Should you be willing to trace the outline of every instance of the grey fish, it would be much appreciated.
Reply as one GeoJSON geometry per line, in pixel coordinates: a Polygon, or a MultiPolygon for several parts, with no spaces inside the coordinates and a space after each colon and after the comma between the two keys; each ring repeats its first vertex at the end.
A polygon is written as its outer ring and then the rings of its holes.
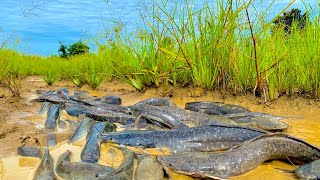
{"type": "Polygon", "coordinates": [[[69,102],[75,102],[73,101],[69,98],[69,96],[64,93],[59,93],[58,95],[58,93],[54,91],[55,92],[49,92],[44,94],[37,98],[32,100],[31,102],[49,102],[55,104],[63,104],[69,102]]]}
{"type": "Polygon", "coordinates": [[[138,102],[137,104],[146,104],[156,106],[168,106],[177,107],[177,105],[168,98],[148,98],[150,99],[146,99],[138,102]]]}
{"type": "Polygon", "coordinates": [[[93,99],[96,101],[98,101],[108,104],[120,105],[122,103],[122,99],[118,96],[112,95],[108,96],[105,96],[93,99]]]}
{"type": "Polygon", "coordinates": [[[71,162],[70,160],[71,154],[71,150],[70,152],[69,150],[59,156],[55,170],[57,174],[61,177],[65,179],[75,179],[80,180],[97,179],[101,179],[108,178],[109,174],[110,174],[115,171],[114,170],[113,168],[93,163],[81,162],[71,162]]]}
{"type": "Polygon", "coordinates": [[[242,144],[227,151],[218,153],[209,153],[205,152],[189,153],[167,156],[158,156],[157,159],[162,165],[176,172],[196,177],[201,177],[205,178],[209,177],[214,178],[225,178],[242,174],[255,168],[264,161],[275,159],[282,159],[286,160],[288,159],[293,162],[300,163],[307,163],[320,158],[320,149],[317,148],[301,140],[282,134],[270,134],[266,135],[263,135],[251,140],[247,141],[242,144]]]}
{"type": "Polygon", "coordinates": [[[137,115],[139,115],[147,119],[149,119],[153,121],[157,121],[164,124],[169,127],[173,129],[180,128],[188,128],[188,126],[182,122],[175,115],[171,113],[167,113],[163,111],[156,106],[154,106],[142,103],[138,103],[140,104],[136,104],[130,108],[135,111],[133,112],[137,115]]]}
{"type": "Polygon", "coordinates": [[[99,122],[92,126],[87,135],[86,139],[86,143],[81,152],[81,154],[80,156],[82,161],[85,162],[95,163],[98,162],[100,155],[100,142],[98,142],[98,138],[97,135],[103,133],[106,128],[107,132],[109,132],[114,131],[115,127],[113,123],[101,122],[99,122]]]}
{"type": "Polygon", "coordinates": [[[34,176],[34,180],[52,180],[56,179],[54,171],[53,160],[50,154],[48,149],[46,148],[40,164],[36,170],[34,176]]]}
{"type": "Polygon", "coordinates": [[[58,122],[58,127],[62,129],[66,129],[67,127],[68,126],[66,121],[60,119],[58,122]]]}
{"type": "Polygon", "coordinates": [[[202,101],[200,102],[190,102],[185,104],[185,109],[198,112],[202,112],[207,114],[216,115],[221,115],[237,113],[250,112],[249,110],[243,107],[236,105],[227,104],[220,102],[212,102],[202,101]]]}
{"type": "Polygon", "coordinates": [[[172,153],[184,152],[191,151],[213,151],[224,150],[228,149],[245,141],[261,135],[266,133],[265,131],[236,126],[229,126],[209,125],[207,126],[202,126],[190,128],[183,128],[166,131],[143,131],[119,132],[109,133],[104,135],[100,137],[102,142],[113,142],[117,144],[131,146],[138,146],[146,148],[157,148],[165,147],[169,148],[172,153]]]}
{"type": "Polygon", "coordinates": [[[123,159],[121,165],[115,170],[111,167],[100,165],[95,163],[81,162],[70,162],[71,153],[69,150],[59,156],[57,163],[56,169],[56,173],[61,177],[65,179],[69,179],[86,180],[90,179],[101,180],[132,180],[133,168],[134,158],[132,152],[124,148],[121,148],[123,152],[123,159]]]}
{"type": "Polygon", "coordinates": [[[50,102],[43,102],[41,105],[40,109],[38,114],[40,115],[44,115],[45,114],[49,111],[51,104],[50,102]]]}
{"type": "Polygon", "coordinates": [[[279,121],[280,119],[284,119],[284,117],[276,116],[264,113],[254,112],[248,112],[246,113],[239,113],[224,115],[227,117],[231,119],[241,125],[252,127],[259,128],[270,131],[282,131],[286,130],[289,126],[289,125],[283,122],[279,121]]]}
{"type": "Polygon", "coordinates": [[[295,172],[296,175],[301,178],[307,180],[316,180],[320,179],[320,159],[319,159],[312,162],[305,164],[304,164],[298,168],[295,172]]]}
{"type": "Polygon", "coordinates": [[[161,120],[161,123],[165,124],[169,127],[182,128],[180,127],[187,126],[183,123],[194,123],[198,125],[214,124],[215,125],[237,125],[237,123],[226,117],[209,115],[204,113],[194,112],[189,112],[184,109],[178,108],[179,107],[158,106],[154,106],[146,104],[134,104],[136,105],[130,107],[133,111],[135,115],[141,115],[147,119],[151,117],[152,120],[157,121],[161,120]]]}
{"type": "Polygon", "coordinates": [[[164,173],[163,169],[156,159],[150,156],[146,156],[140,160],[139,159],[139,163],[135,172],[135,179],[138,180],[163,180],[164,178],[164,173]]]}
{"type": "Polygon", "coordinates": [[[57,125],[57,122],[59,118],[60,114],[60,105],[56,104],[52,104],[54,105],[51,105],[47,114],[47,117],[45,123],[45,128],[48,129],[55,129],[57,125]]]}
{"type": "Polygon", "coordinates": [[[31,147],[22,146],[18,147],[17,151],[18,155],[28,157],[34,157],[41,158],[41,152],[39,147],[31,147]]]}
{"type": "Polygon", "coordinates": [[[47,134],[46,139],[47,145],[48,147],[52,147],[56,145],[57,145],[57,143],[56,134],[50,133],[51,134],[47,134]]]}
{"type": "Polygon", "coordinates": [[[80,139],[86,135],[90,129],[93,124],[93,120],[90,118],[84,118],[79,124],[77,128],[73,134],[68,140],[68,142],[69,144],[80,139]]]}
{"type": "Polygon", "coordinates": [[[73,103],[65,103],[63,107],[64,109],[69,115],[77,117],[81,115],[91,116],[91,118],[93,118],[99,121],[103,121],[105,116],[105,115],[112,114],[122,113],[123,114],[131,114],[130,108],[121,106],[110,104],[101,105],[94,106],[81,104],[73,103]]]}

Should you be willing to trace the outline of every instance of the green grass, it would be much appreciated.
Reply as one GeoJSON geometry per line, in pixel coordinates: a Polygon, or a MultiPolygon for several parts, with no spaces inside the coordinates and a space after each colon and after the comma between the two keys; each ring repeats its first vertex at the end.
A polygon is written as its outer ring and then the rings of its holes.
{"type": "Polygon", "coordinates": [[[5,49],[0,49],[0,66],[3,70],[0,74],[0,80],[8,72],[22,77],[32,75],[41,75],[49,85],[61,79],[69,80],[79,87],[86,84],[95,89],[102,83],[115,77],[127,83],[142,92],[148,87],[168,86],[170,84],[174,86],[195,85],[210,90],[218,89],[241,93],[251,93],[258,89],[265,98],[272,100],[280,95],[298,93],[311,95],[315,97],[320,97],[320,25],[317,16],[307,22],[306,28],[302,31],[294,27],[290,36],[286,35],[281,29],[272,28],[272,23],[268,22],[266,15],[269,8],[264,12],[254,12],[254,17],[247,17],[246,8],[252,8],[251,1],[244,4],[240,1],[229,1],[225,3],[221,0],[205,5],[196,11],[190,8],[197,1],[188,0],[183,4],[178,4],[174,7],[169,7],[166,0],[155,0],[153,8],[146,10],[146,16],[141,18],[143,25],[127,36],[122,34],[123,28],[119,23],[107,36],[105,43],[99,44],[99,50],[94,53],[76,56],[66,60],[58,57],[49,57],[29,56],[5,49]],[[249,30],[252,25],[252,32],[249,30]]]}

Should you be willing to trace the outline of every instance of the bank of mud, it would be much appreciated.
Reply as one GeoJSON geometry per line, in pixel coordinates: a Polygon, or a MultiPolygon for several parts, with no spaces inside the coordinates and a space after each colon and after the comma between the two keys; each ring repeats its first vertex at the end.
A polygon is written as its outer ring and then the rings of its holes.
{"type": "MultiPolygon", "coordinates": [[[[320,140],[318,136],[320,133],[320,112],[318,100],[310,99],[306,99],[299,97],[288,97],[284,96],[270,103],[266,103],[261,99],[257,98],[250,94],[235,96],[231,94],[223,94],[220,92],[205,92],[200,89],[187,87],[183,88],[176,87],[167,89],[159,88],[153,88],[147,89],[145,93],[140,93],[128,85],[116,80],[109,82],[103,84],[95,90],[91,90],[87,85],[79,88],[69,82],[63,81],[58,82],[51,86],[47,86],[45,82],[39,77],[28,77],[21,80],[21,98],[11,98],[9,90],[0,87],[0,158],[2,159],[0,169],[0,178],[9,179],[18,179],[24,175],[24,173],[20,176],[11,174],[18,168],[23,171],[31,177],[34,170],[39,162],[33,158],[20,158],[16,156],[16,148],[24,144],[31,146],[46,146],[44,139],[47,132],[43,128],[45,117],[38,114],[40,103],[30,103],[31,100],[39,96],[35,90],[54,90],[65,87],[72,92],[75,90],[83,90],[87,91],[93,96],[116,95],[120,96],[124,105],[131,105],[143,99],[154,97],[160,97],[166,95],[172,96],[171,99],[179,106],[184,108],[185,103],[196,101],[215,101],[238,105],[247,108],[252,111],[259,112],[264,112],[276,115],[292,117],[293,118],[283,121],[291,125],[285,133],[302,139],[320,148],[320,140]]],[[[268,179],[272,177],[275,179],[293,179],[296,177],[275,168],[290,169],[295,169],[294,165],[278,161],[273,161],[264,163],[254,170],[235,178],[240,179],[268,179]]],[[[52,154],[60,154],[67,149],[73,149],[75,152],[80,151],[80,146],[68,147],[63,143],[59,146],[54,148],[52,154]]],[[[72,132],[68,131],[62,131],[58,133],[58,143],[66,140],[72,132]]],[[[187,177],[177,175],[177,179],[183,179],[187,177]]]]}

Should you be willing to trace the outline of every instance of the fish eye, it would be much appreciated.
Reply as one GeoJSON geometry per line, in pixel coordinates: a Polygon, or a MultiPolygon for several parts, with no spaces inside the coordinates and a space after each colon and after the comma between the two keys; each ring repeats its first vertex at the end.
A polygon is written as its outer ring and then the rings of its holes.
{"type": "Polygon", "coordinates": [[[101,175],[97,174],[96,173],[95,177],[99,177],[101,175]]]}

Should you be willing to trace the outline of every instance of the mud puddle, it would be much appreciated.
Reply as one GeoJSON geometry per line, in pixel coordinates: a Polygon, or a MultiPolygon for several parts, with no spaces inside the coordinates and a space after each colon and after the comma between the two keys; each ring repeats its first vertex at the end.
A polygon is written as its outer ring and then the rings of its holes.
{"type": "MultiPolygon", "coordinates": [[[[40,162],[38,158],[29,158],[17,156],[16,151],[17,147],[21,145],[21,138],[30,136],[25,143],[29,146],[38,146],[34,139],[39,140],[41,146],[45,146],[43,139],[48,132],[42,129],[44,123],[45,117],[38,115],[40,104],[31,104],[29,101],[38,96],[36,90],[42,90],[57,89],[63,87],[67,87],[71,92],[75,90],[86,90],[93,96],[116,95],[120,96],[123,101],[123,105],[131,105],[142,99],[153,97],[159,97],[163,95],[165,90],[158,88],[149,89],[143,94],[136,91],[129,86],[118,81],[114,81],[103,84],[96,90],[92,90],[86,86],[79,88],[68,82],[59,82],[50,87],[46,85],[39,77],[29,77],[21,81],[22,93],[20,99],[0,98],[0,169],[0,179],[7,180],[32,179],[34,171],[40,162]]],[[[283,120],[291,126],[285,133],[302,139],[320,148],[320,115],[319,102],[298,97],[282,97],[271,103],[265,104],[262,100],[250,95],[243,96],[223,95],[218,92],[199,92],[189,88],[171,88],[172,100],[178,105],[183,108],[185,103],[195,101],[216,101],[239,105],[257,112],[264,112],[276,115],[294,117],[291,119],[283,120]]],[[[279,161],[270,161],[262,164],[255,169],[243,175],[231,178],[232,179],[297,179],[293,174],[285,172],[279,169],[293,170],[297,167],[293,164],[279,161]]],[[[70,136],[71,132],[65,131],[59,131],[58,136],[58,145],[54,147],[50,148],[50,153],[56,162],[59,155],[69,149],[72,151],[72,158],[75,162],[80,160],[80,154],[84,139],[70,145],[66,143],[66,139],[70,136]]],[[[101,156],[98,163],[114,167],[118,167],[122,159],[122,153],[115,149],[111,150],[114,146],[107,144],[101,144],[101,156]]],[[[154,155],[164,153],[153,149],[143,151],[154,155]]],[[[192,179],[192,178],[177,174],[172,173],[176,179],[192,179]]],[[[0,94],[9,95],[8,90],[0,89],[0,94]]],[[[136,151],[142,151],[138,149],[132,149],[136,151]]]]}

